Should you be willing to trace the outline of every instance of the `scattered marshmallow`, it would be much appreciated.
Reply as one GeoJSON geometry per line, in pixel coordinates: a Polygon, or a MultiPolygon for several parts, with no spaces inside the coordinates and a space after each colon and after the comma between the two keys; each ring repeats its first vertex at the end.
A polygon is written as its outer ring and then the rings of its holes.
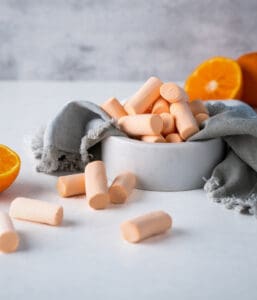
{"type": "Polygon", "coordinates": [[[14,228],[12,221],[9,216],[9,215],[5,213],[0,211],[0,252],[5,253],[15,252],[19,245],[19,237],[14,228]]]}
{"type": "Polygon", "coordinates": [[[57,183],[57,189],[60,196],[65,197],[69,197],[78,195],[82,195],[86,193],[85,190],[85,178],[84,173],[80,173],[78,174],[74,174],[70,175],[62,176],[59,177],[57,183]]]}
{"type": "Polygon", "coordinates": [[[105,209],[110,202],[110,197],[108,192],[107,179],[105,167],[104,163],[101,161],[95,161],[88,163],[85,169],[85,183],[87,195],[88,202],[90,207],[96,209],[105,209]]]}
{"type": "Polygon", "coordinates": [[[135,187],[136,183],[136,177],[133,173],[129,172],[126,172],[119,175],[115,178],[112,184],[109,189],[110,199],[111,203],[118,204],[124,203],[135,187]]]}
{"type": "Polygon", "coordinates": [[[44,201],[27,198],[19,197],[12,201],[10,208],[9,215],[13,218],[28,221],[46,224],[56,226],[60,225],[63,219],[63,210],[62,206],[44,201]]]}
{"type": "Polygon", "coordinates": [[[171,228],[172,224],[172,220],[169,214],[165,212],[161,211],[156,211],[138,217],[134,219],[125,222],[121,224],[121,230],[123,238],[129,242],[136,243],[141,241],[152,236],[160,234],[166,231],[171,228]]]}

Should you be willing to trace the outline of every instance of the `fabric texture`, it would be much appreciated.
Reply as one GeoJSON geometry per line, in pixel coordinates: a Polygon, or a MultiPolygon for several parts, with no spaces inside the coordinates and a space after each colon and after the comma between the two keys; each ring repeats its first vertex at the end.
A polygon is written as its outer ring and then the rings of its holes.
{"type": "Polygon", "coordinates": [[[204,189],[207,193],[208,197],[217,202],[223,203],[228,208],[237,208],[240,212],[252,214],[257,216],[257,113],[249,106],[239,101],[229,100],[223,102],[217,101],[212,101],[206,104],[211,117],[204,124],[204,128],[189,139],[190,141],[203,140],[221,137],[227,145],[227,152],[223,161],[214,168],[211,178],[205,183],[204,189]]]}
{"type": "Polygon", "coordinates": [[[69,172],[82,171],[87,163],[91,160],[100,159],[100,141],[106,137],[112,135],[125,135],[115,127],[114,120],[109,117],[98,105],[87,101],[73,101],[66,104],[52,120],[47,125],[45,129],[41,130],[33,137],[31,147],[35,157],[40,160],[37,166],[37,171],[41,172],[50,173],[61,171],[69,172]]]}

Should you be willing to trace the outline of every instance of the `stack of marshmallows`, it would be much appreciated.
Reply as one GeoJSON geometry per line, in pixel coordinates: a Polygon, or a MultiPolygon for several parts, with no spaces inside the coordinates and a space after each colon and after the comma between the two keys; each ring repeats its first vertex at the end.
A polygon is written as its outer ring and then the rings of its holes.
{"type": "Polygon", "coordinates": [[[158,77],[150,77],[138,91],[123,105],[115,98],[111,98],[101,105],[102,109],[109,115],[117,120],[120,129],[132,138],[138,139],[145,142],[162,143],[178,143],[186,140],[199,131],[199,127],[203,121],[209,118],[209,114],[207,109],[201,100],[198,100],[188,103],[188,96],[184,90],[176,84],[172,82],[163,83],[158,77]]]}

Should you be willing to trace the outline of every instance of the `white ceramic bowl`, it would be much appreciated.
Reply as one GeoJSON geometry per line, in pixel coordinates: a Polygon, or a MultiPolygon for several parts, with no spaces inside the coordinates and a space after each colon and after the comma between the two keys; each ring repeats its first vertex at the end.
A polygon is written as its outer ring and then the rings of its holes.
{"type": "Polygon", "coordinates": [[[192,142],[188,142],[176,144],[166,143],[147,143],[124,137],[112,136],[105,139],[102,143],[102,160],[105,162],[109,179],[114,179],[120,172],[129,171],[136,173],[138,179],[137,188],[146,190],[161,191],[181,191],[201,188],[204,184],[204,178],[208,179],[213,169],[222,159],[224,155],[224,143],[219,139],[213,139],[206,141],[192,142]]]}

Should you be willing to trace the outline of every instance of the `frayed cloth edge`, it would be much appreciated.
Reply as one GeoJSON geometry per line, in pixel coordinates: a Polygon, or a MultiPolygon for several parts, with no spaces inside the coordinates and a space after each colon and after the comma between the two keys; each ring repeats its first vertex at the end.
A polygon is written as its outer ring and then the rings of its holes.
{"type": "Polygon", "coordinates": [[[214,202],[223,204],[227,209],[234,209],[243,214],[247,214],[254,215],[257,219],[257,194],[255,193],[250,193],[247,197],[243,197],[241,198],[234,195],[225,197],[216,197],[215,198],[214,193],[217,188],[221,186],[220,182],[219,182],[218,178],[214,177],[212,177],[205,183],[204,187],[204,191],[207,193],[207,197],[213,201],[214,202]]]}

